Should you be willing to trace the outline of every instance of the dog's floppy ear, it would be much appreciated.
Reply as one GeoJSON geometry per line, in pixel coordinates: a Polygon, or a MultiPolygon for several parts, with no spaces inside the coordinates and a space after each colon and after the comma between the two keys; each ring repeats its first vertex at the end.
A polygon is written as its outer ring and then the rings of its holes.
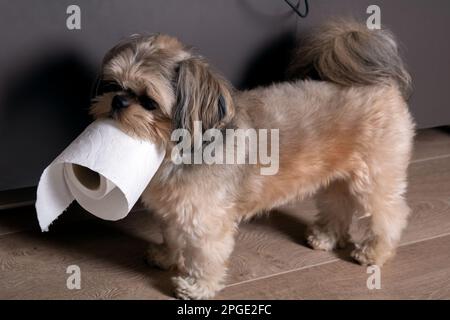
{"type": "Polygon", "coordinates": [[[180,62],[177,70],[176,87],[176,103],[173,115],[174,129],[183,128],[192,132],[195,121],[201,121],[203,130],[214,128],[222,128],[230,121],[234,114],[234,107],[231,95],[230,85],[222,78],[211,70],[207,63],[200,58],[196,57],[192,57],[180,62]]]}

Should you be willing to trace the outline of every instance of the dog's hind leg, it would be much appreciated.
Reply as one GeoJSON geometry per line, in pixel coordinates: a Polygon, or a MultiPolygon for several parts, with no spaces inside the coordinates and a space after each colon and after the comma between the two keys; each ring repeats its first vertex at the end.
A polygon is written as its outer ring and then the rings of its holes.
{"type": "Polygon", "coordinates": [[[334,182],[319,192],[316,198],[317,204],[319,211],[315,222],[313,226],[309,228],[307,240],[309,245],[315,249],[328,251],[338,247],[344,247],[349,239],[349,228],[352,220],[352,216],[355,209],[355,201],[349,191],[348,182],[341,180],[334,182]]]}
{"type": "Polygon", "coordinates": [[[369,225],[361,242],[356,244],[356,248],[352,253],[352,257],[360,263],[364,265],[371,265],[375,264],[380,266],[393,255],[398,244],[403,230],[407,224],[407,220],[410,210],[403,197],[406,187],[406,168],[400,166],[396,168],[391,167],[386,170],[379,171],[377,175],[369,178],[370,183],[365,186],[357,181],[351,186],[360,203],[361,213],[369,217],[369,225]]]}

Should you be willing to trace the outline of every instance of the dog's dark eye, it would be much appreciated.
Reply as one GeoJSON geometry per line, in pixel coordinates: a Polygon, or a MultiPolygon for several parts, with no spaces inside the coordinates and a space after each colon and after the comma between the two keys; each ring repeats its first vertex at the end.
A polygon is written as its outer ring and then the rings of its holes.
{"type": "Polygon", "coordinates": [[[141,106],[145,109],[150,111],[156,109],[157,105],[155,101],[149,97],[147,96],[140,96],[139,98],[139,102],[141,106]]]}
{"type": "Polygon", "coordinates": [[[96,94],[98,95],[102,95],[106,93],[121,91],[123,90],[122,86],[120,86],[117,82],[110,80],[101,80],[98,85],[96,94]]]}

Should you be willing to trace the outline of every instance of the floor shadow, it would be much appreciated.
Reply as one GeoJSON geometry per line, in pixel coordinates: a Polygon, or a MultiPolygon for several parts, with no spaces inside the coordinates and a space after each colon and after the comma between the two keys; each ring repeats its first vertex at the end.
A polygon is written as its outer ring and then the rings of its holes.
{"type": "Polygon", "coordinates": [[[306,234],[308,223],[300,217],[291,215],[291,214],[285,212],[281,209],[274,209],[269,214],[255,217],[249,222],[260,227],[269,229],[273,229],[282,234],[288,237],[290,240],[303,246],[308,247],[306,240],[306,234]]]}
{"type": "Polygon", "coordinates": [[[346,247],[337,249],[333,251],[333,254],[338,258],[343,261],[350,262],[348,263],[358,264],[358,262],[354,260],[351,256],[351,252],[354,250],[355,246],[353,243],[348,243],[346,247]]]}
{"type": "MultiPolygon", "coordinates": [[[[129,230],[127,220],[130,216],[118,222],[111,222],[98,219],[88,213],[75,203],[51,225],[49,232],[42,233],[39,228],[35,214],[31,217],[30,213],[34,211],[33,207],[19,208],[11,211],[25,215],[28,223],[28,231],[13,233],[16,238],[24,243],[29,243],[31,247],[47,250],[60,251],[67,257],[85,257],[97,263],[102,261],[130,272],[140,273],[149,281],[149,285],[155,288],[163,294],[172,297],[172,290],[171,279],[173,272],[165,271],[148,266],[144,258],[145,251],[150,242],[159,242],[155,239],[142,237],[129,230]]],[[[0,223],[2,227],[17,228],[18,220],[1,218],[0,223]]],[[[133,214],[151,214],[147,212],[134,212],[133,214]]],[[[24,224],[22,216],[19,223],[24,224]]]]}
{"type": "MultiPolygon", "coordinates": [[[[268,215],[258,216],[248,222],[263,228],[272,229],[286,236],[291,240],[296,243],[311,250],[315,250],[307,243],[307,231],[309,224],[307,221],[298,216],[293,215],[283,211],[283,209],[276,209],[271,211],[268,215]]],[[[332,254],[341,260],[357,264],[353,258],[351,258],[350,254],[355,247],[353,243],[349,242],[346,247],[333,250],[332,254]]]]}

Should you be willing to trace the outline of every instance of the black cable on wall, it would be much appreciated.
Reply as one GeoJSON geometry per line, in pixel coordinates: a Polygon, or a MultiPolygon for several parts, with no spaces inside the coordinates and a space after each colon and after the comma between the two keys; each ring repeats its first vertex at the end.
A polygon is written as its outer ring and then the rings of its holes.
{"type": "Polygon", "coordinates": [[[292,9],[297,15],[303,18],[306,18],[309,12],[309,7],[308,0],[304,0],[305,4],[304,8],[304,12],[300,12],[299,7],[300,9],[300,6],[301,0],[299,0],[297,4],[295,5],[289,0],[284,0],[292,9]]]}

